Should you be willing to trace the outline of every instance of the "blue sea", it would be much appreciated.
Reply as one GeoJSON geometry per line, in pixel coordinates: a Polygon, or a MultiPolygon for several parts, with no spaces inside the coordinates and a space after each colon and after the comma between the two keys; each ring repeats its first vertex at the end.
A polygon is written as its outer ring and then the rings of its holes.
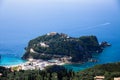
{"type": "Polygon", "coordinates": [[[76,37],[82,36],[85,35],[96,35],[98,38],[99,42],[104,41],[106,41],[113,45],[112,46],[105,49],[101,54],[93,56],[98,59],[98,62],[94,63],[76,64],[69,65],[65,65],[68,69],[71,68],[76,71],[82,70],[93,66],[97,64],[101,64],[115,62],[119,62],[120,60],[120,32],[120,0],[0,0],[0,54],[1,56],[0,65],[3,66],[11,65],[20,64],[24,62],[21,58],[25,51],[24,49],[27,45],[29,41],[30,40],[44,34],[55,31],[53,32],[65,33],[71,36],[76,37]]]}

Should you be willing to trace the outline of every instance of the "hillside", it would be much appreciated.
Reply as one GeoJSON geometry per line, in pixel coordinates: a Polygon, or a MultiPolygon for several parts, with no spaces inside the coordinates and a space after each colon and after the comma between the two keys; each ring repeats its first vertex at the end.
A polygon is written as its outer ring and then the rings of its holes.
{"type": "Polygon", "coordinates": [[[81,80],[94,80],[94,77],[97,76],[103,76],[106,78],[103,80],[114,80],[114,77],[120,77],[120,62],[116,63],[110,63],[101,65],[97,65],[91,68],[78,72],[78,75],[81,80]]]}
{"type": "Polygon", "coordinates": [[[120,77],[120,62],[116,63],[110,63],[101,65],[97,65],[93,67],[82,71],[77,72],[73,72],[75,71],[65,69],[63,66],[55,66],[57,65],[47,67],[46,69],[41,71],[42,70],[29,70],[25,71],[23,70],[11,72],[11,70],[9,69],[3,68],[5,67],[0,67],[0,80],[94,80],[94,77],[97,76],[103,76],[106,78],[103,80],[114,80],[114,77],[120,77]]]}
{"type": "Polygon", "coordinates": [[[96,37],[97,36],[84,36],[76,38],[74,37],[69,37],[68,35],[61,33],[52,32],[47,34],[46,34],[38,37],[34,39],[29,41],[28,45],[25,49],[26,51],[22,58],[25,59],[27,59],[31,57],[37,59],[41,59],[46,60],[55,58],[59,59],[58,58],[66,57],[65,56],[69,58],[69,60],[73,62],[77,62],[88,61],[88,59],[92,58],[92,56],[94,53],[98,53],[102,52],[103,48],[104,45],[99,45],[99,43],[96,37]]]}

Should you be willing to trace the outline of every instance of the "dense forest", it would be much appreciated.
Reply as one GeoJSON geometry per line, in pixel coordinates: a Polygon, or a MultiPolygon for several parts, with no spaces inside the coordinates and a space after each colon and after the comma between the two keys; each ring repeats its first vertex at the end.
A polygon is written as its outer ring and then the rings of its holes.
{"type": "Polygon", "coordinates": [[[5,67],[0,67],[0,80],[94,80],[94,77],[97,76],[105,76],[105,79],[103,80],[115,80],[112,78],[116,77],[120,77],[120,62],[116,63],[110,63],[101,65],[97,65],[91,68],[81,71],[77,72],[73,72],[75,71],[64,69],[66,68],[62,66],[58,66],[56,65],[47,67],[46,69],[42,71],[40,70],[28,70],[24,71],[24,70],[11,72],[11,70],[9,69],[3,68],[5,67]]]}
{"type": "Polygon", "coordinates": [[[103,80],[114,80],[114,77],[120,77],[120,62],[116,62],[118,63],[109,63],[101,65],[97,65],[91,68],[78,72],[79,73],[75,76],[79,76],[79,79],[82,80],[94,80],[94,77],[97,76],[105,76],[105,79],[103,80]]]}
{"type": "Polygon", "coordinates": [[[62,66],[59,66],[55,65],[53,66],[47,67],[46,69],[41,71],[42,70],[29,70],[23,71],[25,70],[18,71],[14,71],[14,72],[9,69],[3,68],[5,67],[0,67],[0,74],[3,74],[1,75],[0,76],[0,80],[74,80],[71,78],[73,78],[75,74],[72,70],[68,70],[66,69],[62,66]]]}
{"type": "Polygon", "coordinates": [[[98,53],[102,52],[103,48],[99,43],[96,37],[97,36],[84,36],[77,38],[73,37],[69,37],[68,35],[62,33],[58,33],[52,32],[54,33],[49,33],[45,35],[38,37],[34,39],[29,42],[27,47],[25,49],[26,51],[22,58],[25,59],[29,59],[27,58],[32,57],[36,59],[42,59],[46,60],[51,59],[55,57],[69,56],[72,57],[71,62],[77,62],[84,61],[88,61],[89,58],[92,58],[92,56],[94,53],[98,53]]]}

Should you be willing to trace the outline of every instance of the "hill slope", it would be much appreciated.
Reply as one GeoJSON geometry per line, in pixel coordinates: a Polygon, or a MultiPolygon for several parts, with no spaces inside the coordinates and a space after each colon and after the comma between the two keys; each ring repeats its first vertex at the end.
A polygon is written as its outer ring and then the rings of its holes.
{"type": "Polygon", "coordinates": [[[73,37],[69,37],[68,35],[62,33],[58,33],[52,32],[34,39],[30,41],[28,45],[25,49],[26,49],[26,51],[22,58],[24,59],[28,59],[28,58],[32,57],[36,59],[42,59],[46,60],[56,58],[61,58],[65,56],[70,57],[72,57],[71,61],[73,62],[77,62],[86,61],[90,58],[92,58],[93,53],[98,53],[102,52],[103,49],[102,49],[101,45],[99,45],[98,41],[96,37],[97,36],[84,36],[77,38],[73,37]]]}
{"type": "Polygon", "coordinates": [[[77,76],[78,75],[79,75],[79,79],[84,80],[94,80],[94,77],[97,76],[103,76],[106,78],[103,80],[114,80],[114,77],[120,77],[120,62],[116,63],[110,63],[101,65],[97,65],[91,68],[78,72],[77,76]]]}
{"type": "Polygon", "coordinates": [[[103,76],[106,78],[103,80],[115,80],[112,78],[116,77],[120,77],[120,62],[118,63],[112,63],[100,65],[95,66],[91,68],[81,71],[77,72],[73,72],[72,70],[68,70],[66,69],[62,66],[55,66],[57,65],[48,67],[46,69],[42,71],[38,70],[31,70],[23,71],[25,70],[11,72],[11,70],[9,69],[3,68],[5,67],[0,67],[0,74],[3,74],[0,76],[0,80],[94,80],[94,77],[97,76],[103,76]]]}

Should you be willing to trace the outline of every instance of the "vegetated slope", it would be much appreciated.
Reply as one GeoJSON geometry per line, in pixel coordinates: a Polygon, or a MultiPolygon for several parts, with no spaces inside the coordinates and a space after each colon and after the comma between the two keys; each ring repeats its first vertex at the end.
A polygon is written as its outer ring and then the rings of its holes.
{"type": "Polygon", "coordinates": [[[101,65],[97,65],[91,68],[81,71],[77,72],[73,72],[75,71],[65,69],[63,66],[58,66],[56,65],[47,67],[46,69],[41,71],[42,70],[27,70],[25,71],[23,70],[11,72],[11,70],[9,69],[5,69],[4,67],[0,67],[0,74],[2,74],[0,78],[0,80],[94,80],[94,77],[97,76],[105,76],[105,79],[103,80],[115,80],[112,78],[116,77],[120,77],[120,62],[116,63],[110,63],[101,65]]]}
{"type": "Polygon", "coordinates": [[[97,40],[96,36],[84,36],[77,38],[73,37],[69,37],[68,35],[61,33],[50,33],[45,35],[44,35],[34,39],[29,42],[27,47],[26,48],[25,47],[26,51],[22,58],[24,59],[28,59],[28,58],[32,57],[36,59],[42,59],[46,60],[54,58],[60,58],[64,56],[68,56],[72,57],[71,61],[73,62],[77,62],[86,61],[90,58],[92,58],[92,54],[95,53],[99,53],[103,51],[101,50],[103,50],[99,44],[98,40],[97,40]]]}
{"type": "Polygon", "coordinates": [[[97,65],[91,68],[78,72],[78,74],[76,76],[78,75],[81,80],[94,80],[94,77],[97,76],[103,76],[106,78],[103,80],[114,80],[114,77],[120,77],[120,62],[116,62],[118,63],[109,63],[101,65],[97,65]]]}

